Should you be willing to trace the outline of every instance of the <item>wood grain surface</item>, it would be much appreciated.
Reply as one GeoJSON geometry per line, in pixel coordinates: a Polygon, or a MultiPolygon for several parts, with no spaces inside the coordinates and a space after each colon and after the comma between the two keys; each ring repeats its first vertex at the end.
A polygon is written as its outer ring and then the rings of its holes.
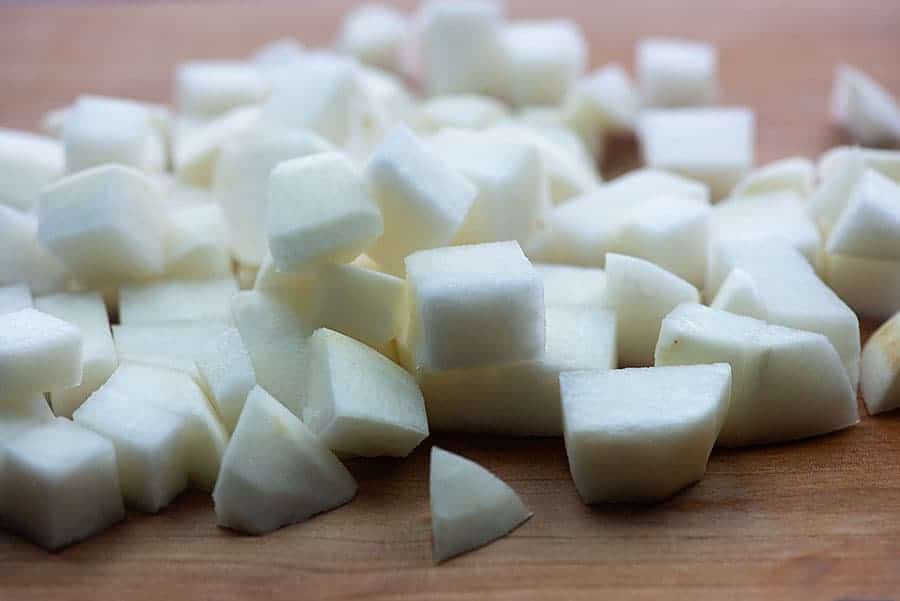
{"type": "MultiPolygon", "coordinates": [[[[0,533],[0,600],[87,599],[396,599],[692,599],[900,599],[900,414],[864,419],[849,431],[788,445],[713,453],[705,480],[656,507],[586,507],[579,501],[569,476],[561,440],[436,437],[404,461],[353,461],[350,468],[361,484],[358,498],[344,508],[260,538],[238,536],[217,528],[208,495],[186,494],[158,516],[135,515],[100,536],[53,555],[16,538],[0,533]],[[438,567],[431,565],[426,461],[431,441],[469,456],[511,483],[534,512],[534,517],[506,539],[438,567]]],[[[827,95],[835,62],[844,59],[865,69],[896,93],[900,92],[900,3],[896,0],[766,0],[743,2],[717,0],[598,2],[588,0],[508,1],[509,12],[516,17],[566,16],[578,20],[589,40],[593,67],[615,59],[631,66],[634,40],[648,34],[692,36],[711,40],[720,47],[723,103],[751,105],[758,113],[757,158],[759,162],[796,154],[814,156],[841,140],[827,123],[827,95]]],[[[42,113],[88,91],[165,101],[170,94],[173,65],[185,58],[242,57],[261,42],[292,34],[311,45],[329,43],[348,2],[299,0],[291,3],[189,4],[0,4],[0,126],[35,128],[42,113]]]]}

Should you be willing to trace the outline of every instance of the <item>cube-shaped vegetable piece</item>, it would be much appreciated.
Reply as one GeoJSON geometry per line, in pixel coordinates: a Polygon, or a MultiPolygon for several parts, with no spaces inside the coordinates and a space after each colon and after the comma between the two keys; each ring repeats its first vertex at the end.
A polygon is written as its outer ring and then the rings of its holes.
{"type": "Polygon", "coordinates": [[[231,61],[195,61],[180,64],[176,70],[175,95],[181,112],[203,117],[213,117],[237,107],[262,101],[268,89],[268,84],[260,72],[253,66],[245,62],[231,61]]]}
{"type": "Polygon", "coordinates": [[[111,442],[115,448],[119,479],[126,504],[141,511],[155,513],[170,503],[172,499],[187,487],[188,479],[187,458],[187,421],[177,414],[120,394],[110,388],[102,387],[74,412],[75,423],[99,434],[111,442]]]}
{"type": "Polygon", "coordinates": [[[848,132],[855,142],[869,146],[890,145],[900,140],[900,105],[897,100],[889,91],[868,75],[846,64],[839,64],[836,70],[831,98],[831,111],[833,120],[848,132]]]}
{"type": "Polygon", "coordinates": [[[0,283],[7,284],[27,283],[35,294],[44,294],[64,289],[70,277],[60,260],[38,241],[38,221],[34,215],[22,212],[0,204],[0,283]]]}
{"type": "Polygon", "coordinates": [[[4,467],[1,479],[0,514],[9,528],[48,550],[55,550],[91,536],[122,520],[125,516],[113,445],[101,436],[64,418],[58,418],[27,431],[15,438],[2,450],[4,467]]]}
{"type": "Polygon", "coordinates": [[[672,107],[711,104],[718,94],[717,66],[718,61],[715,47],[710,44],[685,40],[669,39],[644,39],[637,45],[636,60],[637,76],[644,104],[653,107],[672,107]]]}
{"type": "Polygon", "coordinates": [[[826,281],[838,296],[859,315],[880,321],[889,319],[895,314],[900,306],[900,261],[868,259],[841,255],[827,255],[826,260],[826,281]]]}
{"type": "Polygon", "coordinates": [[[62,137],[65,153],[66,170],[71,174],[88,168],[111,163],[126,165],[143,170],[161,167],[159,157],[152,155],[158,150],[150,113],[145,107],[135,102],[99,97],[83,97],[69,110],[62,127],[62,137]]]}
{"type": "Polygon", "coordinates": [[[22,131],[0,128],[0,203],[22,210],[29,210],[35,205],[41,189],[62,175],[65,167],[63,147],[59,141],[46,137],[22,131]]]}
{"type": "Polygon", "coordinates": [[[508,534],[532,515],[517,494],[502,480],[475,462],[434,446],[431,453],[429,488],[433,543],[433,559],[439,562],[488,544],[508,534]]]}
{"type": "Polygon", "coordinates": [[[51,250],[83,284],[94,286],[113,286],[120,283],[160,275],[163,269],[163,245],[164,221],[158,188],[154,182],[133,168],[117,165],[102,165],[67,177],[44,189],[40,198],[38,236],[41,243],[51,250]]]}
{"type": "Polygon", "coordinates": [[[393,272],[402,272],[404,257],[417,250],[446,246],[454,239],[463,223],[477,193],[474,186],[427,147],[406,126],[396,126],[374,151],[366,168],[366,175],[373,196],[380,208],[384,219],[384,233],[367,252],[374,259],[393,272]]]}
{"type": "Polygon", "coordinates": [[[826,248],[829,253],[846,255],[864,258],[892,260],[896,261],[900,260],[900,185],[874,170],[868,168],[854,187],[847,205],[835,223],[829,235],[826,248]]]}
{"type": "MultiPolygon", "coordinates": [[[[54,416],[43,394],[36,393],[25,397],[3,398],[0,402],[0,448],[20,434],[33,427],[53,420],[54,416]]],[[[0,472],[2,472],[2,451],[0,451],[0,472]]]]}
{"type": "Polygon", "coordinates": [[[515,242],[500,242],[420,251],[407,257],[406,263],[410,325],[404,342],[414,366],[439,369],[464,368],[538,358],[543,354],[545,340],[543,285],[537,273],[515,242]]]}
{"type": "Polygon", "coordinates": [[[736,197],[766,195],[775,192],[787,192],[796,194],[803,198],[807,198],[812,193],[815,179],[815,167],[811,160],[805,157],[791,157],[767,164],[749,173],[737,183],[729,196],[736,197]]]}
{"type": "Polygon", "coordinates": [[[0,398],[26,397],[38,393],[76,385],[81,382],[82,370],[83,339],[79,328],[65,321],[31,308],[27,308],[19,311],[0,315],[0,398]]]}
{"type": "Polygon", "coordinates": [[[630,131],[634,129],[640,108],[640,98],[633,82],[626,70],[619,64],[614,63],[605,66],[590,74],[578,82],[566,105],[566,110],[574,127],[588,139],[594,139],[608,132],[630,131]]]}
{"type": "Polygon", "coordinates": [[[69,388],[55,388],[50,391],[49,398],[55,414],[59,416],[71,417],[74,410],[80,406],[86,398],[104,383],[117,367],[118,359],[111,333],[106,307],[101,295],[96,292],[72,292],[40,297],[35,300],[35,305],[38,310],[56,317],[73,325],[79,329],[83,340],[82,365],[82,376],[80,385],[69,388]]]}
{"type": "Polygon", "coordinates": [[[249,391],[256,385],[255,374],[250,357],[236,328],[230,328],[206,342],[197,356],[197,366],[212,400],[228,431],[233,432],[249,391]]]}
{"type": "Polygon", "coordinates": [[[176,175],[180,181],[190,185],[209,187],[212,183],[218,159],[224,147],[232,141],[248,137],[260,123],[262,112],[259,106],[251,105],[233,109],[208,121],[202,120],[183,130],[174,140],[173,159],[176,175]]]}
{"type": "Polygon", "coordinates": [[[709,185],[714,198],[720,198],[727,194],[752,166],[754,158],[754,113],[747,108],[704,108],[700,109],[660,109],[645,111],[639,119],[638,133],[645,163],[651,167],[670,170],[703,181],[709,185]]]}
{"type": "Polygon", "coordinates": [[[352,476],[330,450],[294,415],[262,388],[256,387],[250,393],[224,457],[219,479],[213,494],[218,525],[252,534],[262,534],[293,523],[304,521],[316,514],[336,508],[350,501],[356,493],[357,486],[352,476]]]}
{"type": "Polygon", "coordinates": [[[609,253],[607,257],[607,282],[608,306],[616,312],[618,336],[618,356],[621,364],[627,366],[648,366],[653,364],[653,356],[662,320],[672,309],[685,302],[700,302],[699,291],[691,284],[651,262],[632,257],[609,253]]]}
{"type": "Polygon", "coordinates": [[[275,266],[282,271],[301,271],[319,264],[332,262],[345,263],[351,261],[368,248],[383,232],[383,220],[378,207],[368,193],[364,181],[352,163],[344,155],[329,152],[283,162],[274,169],[270,177],[267,231],[269,246],[275,266]]]}
{"type": "Polygon", "coordinates": [[[597,307],[605,307],[608,301],[607,288],[607,278],[605,272],[600,269],[564,265],[542,264],[535,264],[534,266],[542,280],[544,289],[544,300],[546,308],[557,305],[587,305],[597,307]]]}
{"type": "Polygon", "coordinates": [[[651,502],[665,499],[703,477],[708,459],[727,413],[731,391],[731,368],[726,362],[708,365],[639,368],[599,371],[581,371],[561,373],[560,380],[566,448],[571,473],[582,500],[588,504],[602,502],[651,502]]]}
{"type": "Polygon", "coordinates": [[[166,276],[201,279],[221,277],[231,272],[231,256],[228,249],[226,225],[221,207],[217,204],[211,203],[194,206],[182,207],[170,214],[171,225],[165,236],[165,269],[166,276]]]}
{"type": "Polygon", "coordinates": [[[859,421],[856,396],[838,354],[824,335],[767,324],[759,320],[727,313],[699,305],[686,303],[678,307],[663,320],[655,355],[656,366],[687,365],[726,362],[732,366],[732,394],[730,406],[717,444],[732,447],[783,442],[822,434],[851,426],[859,421]]]}
{"type": "Polygon", "coordinates": [[[337,50],[355,57],[363,63],[386,70],[399,70],[402,50],[409,34],[409,19],[401,12],[391,7],[377,4],[365,4],[348,12],[344,20],[336,44],[337,50]]]}
{"type": "Polygon", "coordinates": [[[355,340],[337,332],[322,328],[314,333],[309,342],[308,383],[308,398],[303,413],[303,422],[331,449],[342,454],[366,456],[407,456],[428,434],[428,424],[422,394],[413,377],[401,367],[374,350],[355,340]]]}
{"type": "Polygon", "coordinates": [[[121,324],[133,324],[170,321],[231,321],[230,304],[232,296],[238,292],[237,282],[229,275],[225,277],[206,280],[165,280],[144,284],[134,284],[121,287],[119,294],[119,319],[121,324]]]}

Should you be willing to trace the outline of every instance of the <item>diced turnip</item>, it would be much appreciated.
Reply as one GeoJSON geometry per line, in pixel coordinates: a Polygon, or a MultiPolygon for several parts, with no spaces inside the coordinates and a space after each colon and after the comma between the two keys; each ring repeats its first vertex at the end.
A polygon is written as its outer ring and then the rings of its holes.
{"type": "Polygon", "coordinates": [[[508,24],[503,28],[500,39],[503,68],[502,72],[503,86],[501,94],[515,106],[544,105],[559,105],[585,70],[587,49],[583,33],[573,21],[561,20],[517,21],[508,24]]]}
{"type": "Polygon", "coordinates": [[[197,383],[185,373],[163,367],[126,362],[121,364],[101,389],[106,394],[115,394],[125,397],[130,403],[151,405],[180,417],[185,423],[188,473],[191,484],[202,490],[209,491],[213,489],[228,438],[228,434],[206,396],[197,383]]]}
{"type": "Polygon", "coordinates": [[[15,437],[34,427],[53,420],[54,416],[43,394],[38,393],[26,396],[0,399],[0,473],[2,473],[2,448],[15,437]]]}
{"type": "Polygon", "coordinates": [[[600,269],[561,265],[543,264],[535,264],[534,266],[543,283],[544,291],[544,302],[547,307],[558,305],[587,305],[597,307],[605,307],[608,301],[607,288],[607,280],[605,272],[600,269]]]}
{"type": "Polygon", "coordinates": [[[302,422],[262,388],[256,387],[250,393],[224,457],[221,470],[213,496],[218,525],[250,534],[263,534],[287,525],[303,521],[316,514],[336,508],[350,501],[356,493],[357,485],[350,473],[328,449],[302,422]]]}
{"type": "MultiPolygon", "coordinates": [[[[757,300],[748,307],[740,295],[734,295],[731,301],[717,298],[712,302],[717,308],[741,314],[744,308],[750,309],[749,315],[778,325],[824,334],[828,338],[840,356],[852,385],[856,387],[859,377],[860,340],[858,319],[854,312],[820,279],[802,255],[790,246],[776,240],[758,241],[750,240],[719,244],[715,253],[713,270],[715,274],[729,273],[737,267],[752,279],[753,287],[751,294],[757,300]]],[[[712,281],[720,281],[717,274],[712,281]]]]}
{"type": "Polygon", "coordinates": [[[285,37],[267,43],[256,49],[250,58],[250,62],[262,73],[268,78],[285,68],[301,63],[306,54],[306,49],[300,42],[293,38],[285,37]]]}
{"type": "Polygon", "coordinates": [[[819,159],[817,166],[817,172],[820,179],[827,179],[840,169],[855,155],[859,155],[866,167],[873,169],[896,181],[900,178],[900,150],[896,150],[876,148],[863,148],[856,146],[837,146],[823,153],[819,159]]]}
{"type": "Polygon", "coordinates": [[[119,292],[119,320],[121,324],[129,325],[134,324],[171,321],[220,321],[227,322],[231,320],[230,305],[232,296],[239,291],[235,279],[229,275],[223,278],[204,280],[164,280],[152,283],[123,286],[119,292]]]}
{"type": "Polygon", "coordinates": [[[828,255],[826,259],[826,281],[842,300],[861,316],[876,320],[887,320],[900,310],[900,261],[891,261],[852,257],[844,255],[828,255]]]}
{"type": "Polygon", "coordinates": [[[433,0],[425,4],[419,15],[421,26],[420,48],[425,89],[430,96],[462,93],[487,94],[497,91],[501,75],[502,57],[500,42],[502,5],[488,0],[467,0],[461,1],[433,0]]]}
{"type": "Polygon", "coordinates": [[[38,237],[41,243],[51,250],[84,285],[104,286],[160,275],[163,269],[163,241],[164,223],[157,184],[135,169],[119,165],[102,165],[69,176],[44,189],[40,200],[38,237]]]}
{"type": "Polygon", "coordinates": [[[400,54],[408,32],[409,24],[408,18],[401,12],[391,7],[378,4],[365,4],[347,13],[345,17],[335,45],[339,51],[353,56],[364,63],[387,70],[399,70],[400,54]]]}
{"type": "Polygon", "coordinates": [[[566,105],[566,109],[574,126],[588,139],[595,139],[609,132],[630,131],[634,129],[640,108],[640,99],[632,79],[621,65],[614,63],[600,68],[578,82],[566,105]]]}
{"type": "Polygon", "coordinates": [[[0,314],[0,398],[29,397],[33,394],[78,385],[82,376],[82,335],[76,326],[50,315],[31,308],[27,308],[16,312],[0,314]]]}
{"type": "Polygon", "coordinates": [[[807,197],[812,193],[815,176],[815,168],[812,161],[804,157],[792,157],[773,162],[750,172],[736,184],[729,196],[736,197],[766,195],[776,192],[791,192],[803,198],[807,197]]]}
{"type": "Polygon", "coordinates": [[[651,262],[632,257],[609,253],[606,262],[608,305],[616,314],[619,364],[630,366],[652,366],[654,350],[663,318],[679,304],[687,302],[700,302],[699,291],[691,284],[651,262]]]}
{"type": "Polygon", "coordinates": [[[720,198],[729,192],[752,166],[754,158],[754,113],[747,108],[716,108],[684,109],[659,109],[644,112],[639,119],[638,132],[644,161],[649,167],[670,170],[702,181],[709,184],[713,198],[720,198]]]}
{"type": "Polygon", "coordinates": [[[861,393],[869,414],[874,415],[900,407],[900,312],[878,328],[869,339],[863,349],[861,365],[861,393]]]}
{"type": "Polygon", "coordinates": [[[74,413],[75,424],[96,432],[114,445],[120,485],[125,502],[131,507],[144,512],[155,513],[170,503],[172,499],[187,487],[188,479],[187,460],[188,422],[178,415],[137,399],[126,396],[103,386],[88,398],[74,413]]]}
{"type": "Polygon", "coordinates": [[[532,514],[512,488],[493,474],[473,461],[436,447],[432,447],[430,467],[429,488],[434,560],[440,562],[490,543],[506,535],[530,518],[532,514]]]}
{"type": "Polygon", "coordinates": [[[615,314],[592,304],[552,304],[548,302],[546,310],[546,348],[542,358],[484,367],[446,370],[423,370],[416,375],[425,398],[429,424],[433,431],[469,432],[517,436],[560,436],[562,430],[558,375],[564,371],[613,369],[617,367],[615,314]]]}
{"type": "Polygon", "coordinates": [[[205,343],[198,354],[196,364],[209,392],[210,398],[215,405],[226,429],[230,432],[234,430],[249,391],[256,385],[256,379],[250,356],[237,329],[229,328],[205,343]]]}
{"type": "Polygon", "coordinates": [[[650,38],[641,40],[636,48],[636,63],[637,77],[644,105],[654,107],[673,107],[712,104],[718,95],[718,59],[716,49],[711,44],[686,40],[650,38]]]}
{"type": "Polygon", "coordinates": [[[74,410],[78,408],[88,396],[104,383],[117,367],[118,360],[110,329],[109,321],[104,300],[98,292],[72,292],[40,297],[35,300],[35,306],[38,310],[74,325],[80,331],[83,342],[81,384],[71,388],[55,388],[50,391],[49,398],[55,414],[64,417],[71,417],[74,410]]]}
{"type": "Polygon", "coordinates": [[[164,270],[167,276],[202,279],[220,277],[230,273],[231,267],[231,257],[228,250],[226,226],[222,210],[217,204],[207,204],[180,208],[170,214],[171,225],[165,237],[165,263],[164,270]]]}
{"type": "Polygon", "coordinates": [[[0,205],[0,284],[10,284],[27,283],[34,294],[44,294],[64,289],[70,277],[61,261],[38,241],[38,221],[34,215],[21,212],[6,206],[0,205]]]}
{"type": "Polygon", "coordinates": [[[726,362],[709,365],[567,372],[559,374],[566,448],[571,474],[584,503],[615,502],[651,502],[663,500],[702,478],[711,452],[728,411],[731,392],[731,368],[726,362]]]}
{"type": "Polygon", "coordinates": [[[869,145],[890,144],[900,141],[900,106],[897,101],[887,90],[868,75],[846,64],[840,64],[836,69],[831,99],[831,109],[832,117],[836,123],[845,129],[856,142],[869,145]]]}
{"type": "Polygon", "coordinates": [[[431,140],[432,147],[440,158],[471,181],[477,187],[477,195],[456,238],[457,244],[467,244],[511,240],[526,244],[535,231],[540,219],[549,206],[547,179],[540,154],[534,146],[483,133],[458,130],[443,130],[431,140]]]}
{"type": "Polygon", "coordinates": [[[252,362],[258,384],[275,395],[291,411],[299,417],[306,403],[306,392],[307,339],[314,329],[306,309],[299,306],[303,301],[293,301],[281,295],[257,291],[246,291],[235,295],[232,300],[232,312],[235,323],[252,362]]]}
{"type": "Polygon", "coordinates": [[[320,264],[333,262],[344,263],[351,261],[368,248],[383,232],[383,220],[379,209],[370,196],[361,175],[347,158],[338,153],[323,153],[280,163],[271,173],[269,185],[269,202],[267,220],[267,236],[275,267],[281,271],[301,271],[320,264]]]}
{"type": "Polygon", "coordinates": [[[419,251],[407,257],[408,301],[411,314],[409,328],[404,341],[412,366],[444,369],[472,367],[540,357],[544,348],[544,311],[543,286],[539,276],[516,242],[494,243],[419,251]]]}
{"type": "Polygon", "coordinates": [[[4,457],[0,488],[0,514],[7,527],[48,550],[55,550],[89,537],[124,519],[125,515],[116,465],[116,455],[113,445],[101,436],[64,418],[58,418],[28,430],[15,438],[1,451],[4,457]]]}
{"type": "Polygon", "coordinates": [[[421,128],[427,131],[437,131],[447,128],[482,130],[504,119],[508,113],[507,108],[499,101],[491,97],[471,94],[457,94],[453,95],[438,96],[431,98],[422,103],[419,108],[421,123],[421,128]]]}
{"type": "Polygon", "coordinates": [[[891,260],[900,260],[900,185],[875,171],[868,168],[863,174],[854,187],[847,205],[841,213],[830,232],[826,246],[827,253],[840,254],[863,258],[891,260]]]}
{"type": "Polygon", "coordinates": [[[222,150],[217,163],[213,183],[214,196],[221,206],[228,225],[231,250],[240,262],[250,265],[259,265],[267,251],[265,221],[268,205],[267,190],[272,169],[280,162],[329,150],[331,146],[327,141],[309,132],[299,131],[255,136],[248,140],[226,144],[222,150]]]}
{"type": "Polygon", "coordinates": [[[762,320],[766,319],[768,313],[765,300],[762,295],[753,276],[739,267],[735,267],[730,271],[709,305],[712,308],[762,320]]]}
{"type": "Polygon", "coordinates": [[[352,337],[374,348],[382,347],[392,340],[402,328],[405,312],[405,281],[400,278],[347,263],[347,265],[326,265],[319,269],[316,275],[316,323],[352,337]]]}
{"type": "Polygon", "coordinates": [[[217,162],[223,148],[230,142],[248,135],[261,121],[261,109],[255,105],[233,109],[208,121],[203,121],[175,138],[173,160],[176,174],[179,180],[188,184],[204,187],[211,186],[217,162]]]}
{"type": "Polygon", "coordinates": [[[28,286],[24,284],[16,284],[7,286],[0,286],[0,314],[15,312],[23,309],[33,307],[33,302],[31,292],[28,286]]]}
{"type": "Polygon", "coordinates": [[[0,128],[0,203],[22,210],[29,210],[35,205],[42,187],[58,178],[64,173],[65,165],[64,151],[60,142],[49,138],[22,131],[0,128]]]}
{"type": "Polygon", "coordinates": [[[820,334],[771,325],[761,321],[693,304],[682,304],[663,320],[655,355],[656,366],[687,365],[726,362],[732,367],[732,391],[730,407],[716,444],[733,447],[784,442],[827,433],[854,425],[859,420],[855,393],[839,356],[827,338],[820,334]]]}
{"type": "Polygon", "coordinates": [[[428,436],[428,426],[422,394],[413,377],[402,368],[372,349],[345,335],[323,328],[316,331],[309,341],[307,376],[307,402],[303,411],[303,421],[330,449],[343,455],[405,457],[428,436]]]}
{"type": "Polygon", "coordinates": [[[846,156],[840,160],[838,165],[822,176],[822,181],[809,199],[807,206],[807,212],[826,235],[831,229],[848,203],[850,197],[867,166],[861,150],[857,148],[851,148],[846,156]]]}
{"type": "Polygon", "coordinates": [[[267,82],[253,65],[237,61],[223,61],[197,61],[182,63],[177,67],[175,81],[175,95],[178,106],[182,113],[206,117],[214,117],[241,106],[261,102],[268,90],[267,82]]]}

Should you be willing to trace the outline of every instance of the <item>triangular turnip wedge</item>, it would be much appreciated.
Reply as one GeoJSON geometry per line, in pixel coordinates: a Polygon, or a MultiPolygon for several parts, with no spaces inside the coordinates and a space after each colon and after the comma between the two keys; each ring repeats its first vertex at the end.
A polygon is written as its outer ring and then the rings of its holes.
{"type": "Polygon", "coordinates": [[[731,387],[731,367],[724,362],[711,365],[702,365],[565,372],[560,375],[560,381],[566,448],[571,472],[579,493],[585,503],[610,502],[652,502],[665,499],[703,477],[708,459],[728,409],[731,387]]]}
{"type": "Polygon", "coordinates": [[[515,492],[505,483],[475,462],[436,447],[432,447],[430,475],[430,501],[433,539],[433,558],[437,563],[485,545],[509,533],[532,515],[515,492]]]}
{"type": "Polygon", "coordinates": [[[682,304],[663,320],[655,355],[655,365],[685,365],[726,362],[732,366],[732,393],[730,406],[717,445],[734,447],[791,441],[843,429],[859,422],[856,398],[839,356],[827,338],[823,335],[774,325],[695,304],[682,304]]]}
{"type": "Polygon", "coordinates": [[[350,501],[356,493],[357,485],[350,473],[298,418],[258,385],[250,392],[224,457],[213,496],[218,525],[250,534],[263,534],[293,523],[301,522],[319,513],[333,509],[350,501]]]}

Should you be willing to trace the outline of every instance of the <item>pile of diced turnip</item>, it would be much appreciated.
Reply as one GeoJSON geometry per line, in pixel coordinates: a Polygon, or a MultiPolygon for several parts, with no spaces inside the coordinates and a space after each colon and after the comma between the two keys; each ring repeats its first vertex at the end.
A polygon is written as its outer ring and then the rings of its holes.
{"type": "MultiPolygon", "coordinates": [[[[358,486],[344,462],[362,467],[370,457],[406,458],[435,431],[563,438],[576,491],[586,503],[662,501],[702,478],[714,446],[739,447],[795,441],[851,427],[858,422],[858,387],[871,415],[900,406],[900,257],[900,151],[849,146],[832,149],[817,161],[794,156],[754,169],[754,113],[747,107],[720,106],[716,47],[695,40],[643,39],[636,46],[635,79],[619,64],[586,72],[587,44],[577,24],[568,20],[514,21],[490,0],[435,1],[411,15],[381,6],[363,6],[347,16],[332,48],[310,49],[291,39],[275,41],[245,59],[185,61],[176,68],[172,106],[85,94],[44,118],[45,135],[0,129],[0,524],[50,550],[90,537],[126,517],[125,509],[157,513],[188,487],[211,493],[219,525],[250,534],[263,534],[351,502],[358,486]],[[634,134],[645,166],[604,183],[597,168],[608,137],[634,134]],[[885,323],[861,350],[859,317],[885,323]]],[[[513,489],[475,462],[434,446],[431,450],[430,498],[435,560],[441,561],[506,535],[532,515],[513,489]]],[[[852,67],[839,66],[832,101],[833,116],[855,142],[871,145],[900,142],[900,108],[885,88],[852,67]]]]}

